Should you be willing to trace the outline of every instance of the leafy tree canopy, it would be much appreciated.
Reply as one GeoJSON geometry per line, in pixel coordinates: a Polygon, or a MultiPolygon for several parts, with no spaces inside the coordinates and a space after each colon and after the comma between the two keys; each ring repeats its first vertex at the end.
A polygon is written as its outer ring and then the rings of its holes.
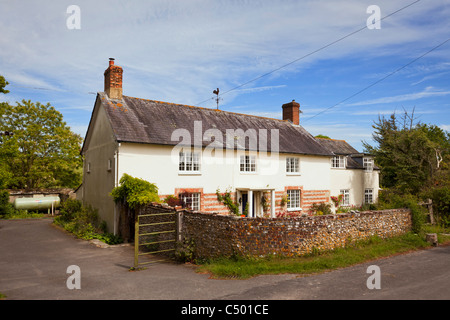
{"type": "Polygon", "coordinates": [[[4,102],[0,104],[0,131],[3,135],[0,135],[0,188],[18,188],[22,189],[33,188],[66,187],[76,187],[81,183],[82,171],[82,159],[80,153],[82,138],[77,134],[73,133],[64,121],[62,114],[49,104],[44,105],[38,102],[34,103],[29,100],[24,100],[13,105],[4,102]]]}
{"type": "Polygon", "coordinates": [[[5,80],[5,78],[4,77],[0,75],[0,93],[4,93],[5,94],[10,93],[8,92],[10,91],[5,89],[6,85],[10,84],[5,80]]]}
{"type": "Polygon", "coordinates": [[[406,112],[402,115],[393,114],[388,118],[380,115],[373,125],[375,130],[372,136],[375,143],[374,147],[367,142],[363,142],[365,152],[373,154],[376,162],[381,170],[381,183],[384,188],[395,188],[405,193],[417,194],[426,188],[436,184],[440,176],[448,174],[450,155],[450,134],[435,125],[423,124],[414,120],[414,110],[411,115],[406,112]]]}

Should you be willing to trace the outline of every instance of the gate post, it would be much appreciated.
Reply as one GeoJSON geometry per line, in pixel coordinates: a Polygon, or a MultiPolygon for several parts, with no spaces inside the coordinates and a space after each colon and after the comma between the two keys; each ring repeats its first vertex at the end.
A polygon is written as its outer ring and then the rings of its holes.
{"type": "Polygon", "coordinates": [[[184,211],[177,211],[177,241],[181,242],[183,237],[182,233],[183,225],[184,211]]]}

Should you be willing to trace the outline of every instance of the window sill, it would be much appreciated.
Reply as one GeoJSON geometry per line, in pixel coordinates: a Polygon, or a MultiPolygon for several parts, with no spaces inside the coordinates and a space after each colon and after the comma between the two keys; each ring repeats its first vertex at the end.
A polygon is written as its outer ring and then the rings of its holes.
{"type": "Polygon", "coordinates": [[[286,172],[286,175],[289,176],[301,176],[301,173],[299,172],[286,172]]]}
{"type": "Polygon", "coordinates": [[[179,170],[178,175],[202,175],[202,173],[201,172],[189,171],[180,171],[179,170]]]}
{"type": "Polygon", "coordinates": [[[302,208],[287,208],[287,211],[302,211],[302,208]]]}

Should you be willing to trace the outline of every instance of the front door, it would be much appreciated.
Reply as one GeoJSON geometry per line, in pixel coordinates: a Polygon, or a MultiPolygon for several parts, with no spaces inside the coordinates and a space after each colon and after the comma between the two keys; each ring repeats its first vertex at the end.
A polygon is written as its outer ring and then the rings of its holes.
{"type": "Polygon", "coordinates": [[[241,198],[242,199],[241,204],[241,213],[244,214],[246,210],[248,203],[248,194],[246,193],[242,193],[241,198]]]}
{"type": "Polygon", "coordinates": [[[255,208],[255,200],[254,202],[255,197],[255,193],[252,193],[252,210],[251,215],[248,211],[249,207],[250,207],[249,202],[249,197],[247,192],[245,191],[244,190],[241,194],[241,207],[240,207],[242,215],[243,213],[244,215],[246,211],[247,212],[247,216],[252,217],[250,216],[254,216],[255,208]]]}

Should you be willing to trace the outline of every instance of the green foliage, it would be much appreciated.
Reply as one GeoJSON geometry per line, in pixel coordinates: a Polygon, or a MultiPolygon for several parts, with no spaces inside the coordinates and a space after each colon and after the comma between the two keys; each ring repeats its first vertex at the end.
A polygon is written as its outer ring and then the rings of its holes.
{"type": "Polygon", "coordinates": [[[332,139],[330,137],[325,135],[320,134],[314,137],[318,138],[327,139],[332,139]]]}
{"type": "Polygon", "coordinates": [[[119,236],[106,232],[106,226],[105,222],[101,221],[96,210],[90,207],[84,207],[80,201],[68,199],[61,204],[60,215],[54,219],[54,223],[61,226],[66,230],[79,238],[86,240],[98,239],[108,244],[116,244],[124,242],[119,236]]]}
{"type": "Polygon", "coordinates": [[[221,194],[219,189],[216,190],[217,200],[227,206],[228,208],[232,214],[239,215],[239,204],[231,198],[231,194],[230,190],[226,190],[225,193],[221,194]]]}
{"type": "Polygon", "coordinates": [[[437,219],[437,222],[442,225],[447,227],[450,226],[450,186],[444,186],[437,188],[433,189],[427,193],[427,197],[432,200],[434,213],[437,219]]]}
{"type": "Polygon", "coordinates": [[[376,146],[372,146],[366,142],[362,142],[366,151],[374,155],[376,164],[381,168],[381,182],[383,187],[390,188],[395,188],[407,194],[418,194],[424,186],[432,184],[434,179],[440,170],[449,163],[450,143],[450,135],[437,126],[418,123],[414,124],[414,114],[410,115],[406,112],[402,117],[392,114],[389,119],[383,117],[379,117],[377,122],[374,123],[373,127],[375,131],[372,136],[376,146]]]}
{"type": "Polygon", "coordinates": [[[331,205],[331,204],[323,202],[319,203],[313,203],[313,204],[310,209],[310,213],[314,215],[325,215],[332,214],[331,205]]]}
{"type": "Polygon", "coordinates": [[[60,219],[66,221],[70,221],[74,219],[77,213],[82,211],[82,205],[81,201],[72,199],[68,199],[63,202],[63,203],[60,208],[60,219]]]}
{"type": "Polygon", "coordinates": [[[418,197],[411,194],[405,194],[396,190],[382,190],[379,192],[379,196],[377,209],[388,209],[403,208],[407,208],[411,210],[412,220],[412,232],[419,233],[422,229],[425,222],[425,208],[419,205],[420,200],[418,197]]]}
{"type": "Polygon", "coordinates": [[[182,262],[190,262],[194,263],[196,261],[195,252],[195,243],[193,239],[189,239],[191,240],[186,240],[178,242],[177,241],[177,245],[175,253],[175,257],[177,261],[182,262]]]}
{"type": "Polygon", "coordinates": [[[0,216],[4,216],[8,215],[12,213],[14,209],[12,205],[10,204],[9,199],[9,194],[8,190],[0,190],[0,216]]]}
{"type": "Polygon", "coordinates": [[[156,185],[142,179],[133,177],[125,173],[120,180],[120,186],[116,187],[112,190],[111,195],[116,203],[119,202],[125,203],[132,209],[145,204],[152,202],[160,202],[158,194],[158,189],[156,185]]]}
{"type": "Polygon", "coordinates": [[[0,131],[8,131],[14,135],[0,135],[0,187],[22,189],[26,188],[75,187],[81,183],[82,171],[82,160],[79,152],[82,139],[79,135],[73,133],[64,121],[62,114],[49,104],[44,105],[38,102],[34,103],[30,101],[23,100],[14,106],[7,103],[0,103],[0,131]]]}
{"type": "Polygon", "coordinates": [[[5,78],[4,77],[0,75],[0,93],[6,94],[10,91],[5,89],[6,85],[10,84],[5,80],[5,78]]]}

